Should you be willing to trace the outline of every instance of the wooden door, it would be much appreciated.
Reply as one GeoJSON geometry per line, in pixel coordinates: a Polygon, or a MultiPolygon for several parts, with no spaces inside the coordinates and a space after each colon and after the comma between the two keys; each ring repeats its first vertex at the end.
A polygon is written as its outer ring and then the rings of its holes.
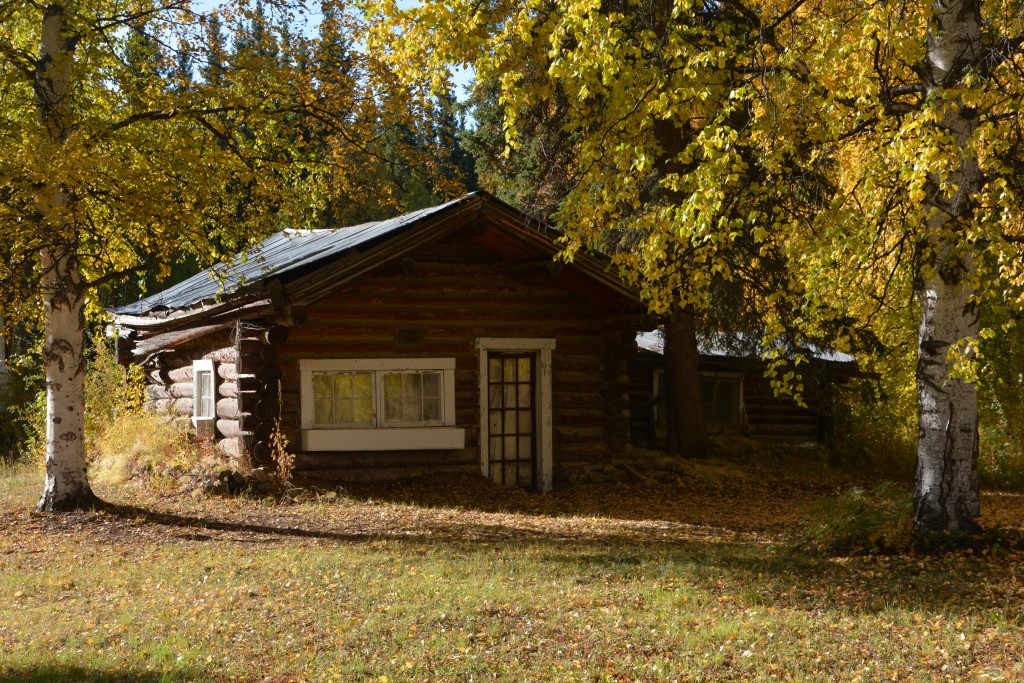
{"type": "Polygon", "coordinates": [[[515,485],[533,488],[537,486],[536,353],[490,352],[488,356],[488,392],[487,396],[489,477],[496,483],[503,485],[515,485]]]}

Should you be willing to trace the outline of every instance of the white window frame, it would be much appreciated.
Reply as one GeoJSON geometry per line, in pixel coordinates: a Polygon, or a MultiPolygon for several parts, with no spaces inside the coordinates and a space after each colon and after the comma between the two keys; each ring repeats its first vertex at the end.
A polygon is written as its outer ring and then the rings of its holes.
{"type": "Polygon", "coordinates": [[[537,408],[536,427],[538,491],[551,491],[553,483],[553,453],[552,380],[551,357],[557,341],[552,338],[476,338],[479,360],[480,438],[480,464],[482,476],[489,477],[489,427],[487,398],[488,394],[488,357],[490,352],[515,352],[536,353],[536,394],[534,404],[537,408]]]}
{"type": "Polygon", "coordinates": [[[456,416],[454,382],[455,358],[393,358],[388,359],[304,359],[299,361],[301,414],[301,438],[303,451],[373,451],[396,450],[443,450],[465,448],[465,429],[455,427],[456,416]],[[315,421],[313,376],[320,373],[340,373],[345,372],[374,372],[374,411],[376,424],[372,427],[320,426],[315,421]],[[442,420],[414,424],[402,423],[394,426],[382,423],[383,399],[380,377],[386,372],[441,371],[442,420]]]}
{"type": "Polygon", "coordinates": [[[192,366],[193,386],[193,409],[192,422],[198,436],[213,437],[215,433],[216,422],[217,384],[218,377],[213,360],[207,359],[193,360],[192,366]],[[199,414],[201,399],[198,380],[200,373],[209,373],[211,377],[210,386],[210,397],[211,415],[205,416],[199,414]]]}

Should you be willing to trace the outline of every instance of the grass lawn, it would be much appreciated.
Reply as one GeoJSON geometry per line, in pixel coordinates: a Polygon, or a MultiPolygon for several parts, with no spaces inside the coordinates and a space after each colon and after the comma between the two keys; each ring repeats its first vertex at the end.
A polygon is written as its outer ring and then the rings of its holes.
{"type": "MultiPolygon", "coordinates": [[[[0,469],[0,681],[562,681],[940,681],[1024,679],[1024,567],[1021,553],[962,554],[936,557],[825,559],[792,552],[791,537],[806,499],[829,495],[836,482],[780,477],[776,468],[747,469],[713,461],[696,467],[683,484],[594,484],[548,495],[500,490],[473,479],[445,478],[329,493],[286,504],[254,498],[163,497],[129,486],[97,491],[120,510],[45,517],[29,512],[42,485],[36,469],[0,469]]],[[[987,521],[1024,522],[1024,501],[1015,495],[986,496],[987,521]]]]}

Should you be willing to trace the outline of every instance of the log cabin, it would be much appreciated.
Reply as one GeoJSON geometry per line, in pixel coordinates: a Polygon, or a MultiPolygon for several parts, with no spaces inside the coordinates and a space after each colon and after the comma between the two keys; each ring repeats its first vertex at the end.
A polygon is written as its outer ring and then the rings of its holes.
{"type": "MultiPolygon", "coordinates": [[[[789,396],[777,396],[765,375],[766,366],[742,336],[719,334],[705,335],[698,348],[703,415],[710,435],[741,435],[765,443],[803,443],[824,441],[831,433],[835,407],[835,390],[853,377],[860,376],[855,357],[848,354],[810,346],[804,348],[803,353],[808,362],[800,367],[803,385],[802,406],[789,396]]],[[[632,444],[656,448],[664,446],[667,429],[664,342],[660,331],[638,333],[636,338],[638,353],[628,361],[632,444]]]]}
{"type": "Polygon", "coordinates": [[[610,272],[608,260],[597,254],[579,254],[570,264],[558,261],[557,234],[528,221],[515,209],[484,193],[474,193],[452,202],[392,219],[345,228],[280,232],[232,259],[140,301],[113,309],[119,360],[142,365],[148,378],[148,407],[176,415],[231,456],[247,455],[255,465],[271,465],[275,433],[285,436],[295,457],[296,473],[309,480],[348,481],[392,478],[442,472],[478,472],[499,484],[547,490],[578,468],[608,461],[628,448],[630,433],[628,361],[636,354],[635,331],[650,326],[638,295],[610,272]]]}

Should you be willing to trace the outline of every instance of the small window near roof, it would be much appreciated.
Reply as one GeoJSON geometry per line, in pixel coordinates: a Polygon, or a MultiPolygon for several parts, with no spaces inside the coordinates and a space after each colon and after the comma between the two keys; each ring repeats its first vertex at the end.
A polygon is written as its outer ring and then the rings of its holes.
{"type": "Polygon", "coordinates": [[[212,437],[214,432],[216,417],[216,375],[212,360],[198,360],[193,362],[193,415],[192,419],[198,435],[212,437]]]}

